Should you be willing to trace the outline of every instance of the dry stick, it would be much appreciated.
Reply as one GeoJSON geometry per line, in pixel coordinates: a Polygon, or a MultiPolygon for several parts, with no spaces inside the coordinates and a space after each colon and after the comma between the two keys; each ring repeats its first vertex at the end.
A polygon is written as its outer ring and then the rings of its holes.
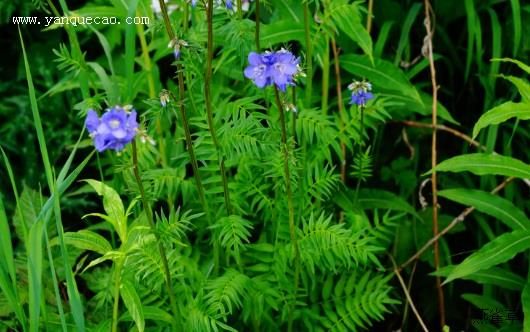
{"type": "MultiPolygon", "coordinates": [[[[452,221],[449,225],[432,238],[420,249],[404,263],[399,266],[398,270],[400,271],[402,270],[416,260],[430,247],[435,243],[443,236],[449,232],[454,227],[461,222],[463,222],[466,217],[476,209],[473,207],[468,207],[461,213],[455,218],[452,221]]],[[[509,177],[490,192],[492,194],[496,194],[505,187],[516,178],[514,177],[509,177]]]]}
{"type": "Polygon", "coordinates": [[[474,140],[469,136],[453,128],[448,127],[444,125],[439,125],[433,126],[433,124],[410,121],[398,121],[394,123],[399,123],[407,126],[421,128],[427,128],[431,129],[435,128],[439,130],[447,132],[465,141],[471,145],[475,147],[484,151],[487,151],[487,147],[483,146],[478,142],[474,140]]]}
{"type": "Polygon", "coordinates": [[[289,219],[289,228],[291,241],[295,255],[294,291],[295,297],[294,305],[290,304],[288,323],[288,331],[291,332],[293,324],[293,314],[294,306],[296,303],[296,296],[298,287],[300,270],[300,254],[296,234],[296,227],[294,219],[294,208],[292,191],[289,168],[289,153],[287,143],[287,134],[285,116],[281,101],[279,95],[278,88],[274,84],[275,100],[279,111],[281,128],[281,140],[284,159],[284,170],[287,196],[289,219]]]}
{"type": "MultiPolygon", "coordinates": [[[[433,215],[432,219],[433,223],[433,233],[436,238],[438,231],[438,203],[437,180],[437,174],[435,168],[437,164],[437,117],[438,89],[436,79],[436,71],[434,63],[432,38],[433,32],[431,24],[431,14],[432,8],[429,0],[424,0],[425,11],[426,43],[430,70],[432,89],[433,100],[432,103],[432,126],[433,126],[431,151],[432,155],[431,162],[431,167],[433,170],[431,177],[432,189],[432,195],[433,215]]],[[[445,310],[443,290],[441,286],[441,278],[436,275],[436,286],[438,294],[438,302],[440,321],[440,330],[445,326],[445,310]]],[[[434,264],[435,270],[438,270],[440,265],[439,248],[437,240],[434,244],[434,264]]]]}
{"type": "Polygon", "coordinates": [[[426,326],[418,312],[413,302],[409,292],[401,276],[399,271],[393,258],[389,254],[389,257],[391,260],[394,267],[394,272],[396,275],[404,292],[408,302],[416,317],[423,330],[424,331],[429,332],[429,331],[426,326]]]}
{"type": "MultiPolygon", "coordinates": [[[[407,285],[407,288],[410,294],[410,288],[411,290],[413,278],[416,270],[417,265],[417,261],[416,261],[413,266],[410,274],[409,281],[407,285]]],[[[408,307],[409,302],[407,300],[404,310],[402,322],[401,326],[401,330],[403,330],[403,326],[404,326],[408,315],[408,311],[409,305],[408,307]]]]}

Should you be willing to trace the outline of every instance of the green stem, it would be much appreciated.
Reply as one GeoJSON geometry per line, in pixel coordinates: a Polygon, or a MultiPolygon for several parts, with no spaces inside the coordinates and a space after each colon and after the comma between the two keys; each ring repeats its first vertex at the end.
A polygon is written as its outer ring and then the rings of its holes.
{"type": "MultiPolygon", "coordinates": [[[[291,241],[295,255],[295,265],[294,288],[295,304],[296,302],[296,296],[298,287],[300,270],[300,254],[296,234],[294,215],[294,207],[289,168],[289,154],[287,142],[287,134],[285,116],[279,95],[278,88],[274,85],[275,97],[276,103],[280,114],[281,134],[281,140],[284,159],[284,171],[286,186],[287,197],[289,217],[289,228],[291,241]]],[[[289,311],[288,326],[288,331],[292,331],[293,325],[293,316],[294,304],[291,304],[289,311]]]]}
{"type": "Polygon", "coordinates": [[[256,52],[259,52],[260,48],[260,0],[256,0],[255,3],[255,38],[256,48],[256,52]]]}
{"type": "Polygon", "coordinates": [[[322,61],[323,62],[322,73],[322,97],[321,106],[323,114],[327,114],[328,108],[329,85],[330,73],[330,57],[329,38],[330,37],[326,36],[325,41],[325,48],[322,61]]]}
{"type": "Polygon", "coordinates": [[[115,274],[114,287],[115,285],[114,292],[113,317],[112,320],[112,332],[117,332],[118,330],[118,319],[119,299],[120,295],[119,291],[120,289],[121,275],[121,271],[123,263],[121,259],[115,263],[115,274]]]}
{"type": "MultiPolygon", "coordinates": [[[[208,0],[208,6],[206,10],[207,16],[207,25],[208,29],[207,38],[207,63],[205,75],[205,87],[204,85],[206,107],[208,124],[214,147],[218,156],[219,164],[223,185],[224,197],[225,205],[228,215],[232,215],[232,210],[228,187],[228,182],[226,174],[224,158],[221,152],[215,128],[212,108],[211,93],[212,70],[213,52],[213,0],[208,0]]],[[[238,8],[241,4],[241,0],[238,0],[238,8]]]]}
{"type": "Polygon", "coordinates": [[[189,27],[189,4],[186,0],[184,7],[184,15],[183,26],[183,30],[184,34],[187,34],[189,27]]]}
{"type": "Polygon", "coordinates": [[[140,193],[145,215],[148,221],[150,227],[152,231],[156,238],[158,244],[159,252],[161,258],[165,276],[166,280],[166,287],[169,294],[170,303],[173,314],[175,318],[178,316],[178,312],[176,304],[175,297],[172,287],[171,278],[168,261],[166,255],[165,250],[156,231],[156,226],[154,222],[152,213],[150,205],[146,197],[142,181],[139,173],[136,141],[134,139],[132,142],[133,170],[134,174],[140,193]]]}
{"type": "MultiPolygon", "coordinates": [[[[193,142],[191,136],[189,124],[184,104],[185,94],[184,76],[183,75],[182,65],[179,63],[177,66],[178,84],[179,98],[177,99],[171,94],[173,98],[178,104],[183,123],[185,134],[187,148],[192,166],[200,201],[202,205],[211,226],[213,224],[209,209],[208,204],[205,198],[204,189],[200,175],[198,165],[193,146],[193,142]]],[[[175,40],[175,35],[172,29],[164,0],[159,0],[160,5],[162,12],[167,33],[170,40],[175,40]]],[[[219,266],[219,247],[217,241],[214,241],[213,249],[214,253],[214,266],[215,274],[217,274],[219,266]]],[[[209,7],[213,9],[213,5],[209,7]]]]}
{"type": "Polygon", "coordinates": [[[363,150],[362,148],[364,140],[364,106],[359,106],[359,107],[361,115],[360,124],[360,143],[359,141],[357,155],[359,159],[359,171],[354,197],[354,204],[358,203],[357,202],[358,194],[360,188],[361,180],[362,182],[363,162],[363,150]]]}
{"type": "MultiPolygon", "coordinates": [[[[136,26],[137,30],[137,34],[140,42],[144,64],[145,71],[146,73],[149,91],[149,98],[155,98],[156,96],[154,78],[154,73],[153,73],[151,60],[149,54],[148,46],[145,38],[143,25],[139,24],[136,26]]],[[[165,144],[165,139],[163,133],[160,117],[155,118],[155,124],[156,132],[159,138],[158,144],[160,159],[161,163],[163,167],[168,167],[165,144]]],[[[138,10],[137,12],[137,16],[141,16],[138,10]]]]}
{"type": "Polygon", "coordinates": [[[310,32],[310,18],[309,1],[307,0],[304,3],[304,23],[306,46],[306,65],[307,69],[306,88],[306,107],[310,107],[311,103],[312,91],[312,78],[313,74],[312,55],[311,30],[310,32]]]}
{"type": "Polygon", "coordinates": [[[242,1],[243,0],[237,0],[237,4],[238,18],[241,20],[243,18],[242,1]]]}

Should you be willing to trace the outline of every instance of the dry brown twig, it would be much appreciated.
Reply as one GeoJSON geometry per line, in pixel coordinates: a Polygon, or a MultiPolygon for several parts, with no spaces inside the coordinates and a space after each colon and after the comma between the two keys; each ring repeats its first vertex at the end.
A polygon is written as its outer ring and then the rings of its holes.
{"type": "MultiPolygon", "coordinates": [[[[425,20],[426,36],[424,40],[424,46],[421,53],[428,57],[429,63],[433,97],[432,106],[432,137],[431,152],[432,156],[431,161],[431,168],[433,169],[431,177],[432,190],[433,226],[433,232],[435,239],[438,234],[438,203],[437,180],[437,174],[435,170],[437,163],[437,114],[438,92],[438,86],[436,80],[436,72],[433,55],[433,46],[432,42],[433,30],[431,22],[431,17],[435,17],[429,0],[424,0],[425,14],[425,20]]],[[[445,326],[445,315],[444,294],[441,284],[441,280],[439,276],[436,277],[436,285],[438,296],[438,305],[440,321],[440,330],[445,326]]],[[[438,270],[440,265],[438,240],[434,241],[434,264],[435,270],[438,270]]]]}
{"type": "MultiPolygon", "coordinates": [[[[467,216],[476,209],[473,207],[468,207],[452,220],[452,222],[441,231],[437,235],[432,238],[421,248],[412,256],[404,263],[399,266],[398,269],[400,271],[415,261],[429,248],[437,241],[446,234],[453,228],[458,224],[464,221],[467,216]]],[[[509,177],[491,191],[490,193],[495,194],[504,188],[511,182],[516,178],[512,177],[509,177]]]]}
{"type": "Polygon", "coordinates": [[[402,289],[407,299],[407,302],[410,306],[412,310],[423,330],[423,331],[427,332],[429,331],[426,326],[418,312],[411,297],[408,289],[399,271],[393,258],[389,254],[389,258],[391,259],[394,269],[394,272],[396,275],[398,279],[402,289]]]}

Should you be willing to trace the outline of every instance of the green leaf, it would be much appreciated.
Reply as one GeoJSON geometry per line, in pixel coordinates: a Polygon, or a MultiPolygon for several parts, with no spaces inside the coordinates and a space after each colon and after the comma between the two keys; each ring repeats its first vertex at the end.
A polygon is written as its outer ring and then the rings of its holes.
{"type": "Polygon", "coordinates": [[[530,102],[530,84],[525,80],[517,77],[501,75],[499,76],[509,81],[513,84],[514,84],[520,94],[522,98],[522,102],[529,104],[530,102]]]}
{"type": "MultiPolygon", "coordinates": [[[[478,283],[498,286],[503,288],[517,291],[521,291],[525,285],[526,281],[520,276],[508,270],[496,267],[492,267],[492,268],[475,272],[466,276],[462,277],[462,279],[471,280],[478,283]]],[[[430,275],[437,276],[446,277],[452,273],[456,266],[454,265],[449,265],[439,269],[439,270],[431,273],[430,275]]]]}
{"type": "Polygon", "coordinates": [[[516,65],[527,73],[530,74],[530,66],[529,66],[522,62],[518,60],[507,58],[494,58],[490,60],[493,61],[495,61],[508,62],[516,64],[516,65]]]}
{"type": "Polygon", "coordinates": [[[397,91],[404,95],[409,97],[419,103],[422,103],[421,97],[416,89],[409,81],[404,73],[390,62],[376,58],[373,65],[368,57],[351,54],[340,56],[340,63],[345,70],[360,77],[366,78],[368,80],[374,85],[391,91],[397,91]]]}
{"type": "MultiPolygon", "coordinates": [[[[173,320],[172,316],[166,311],[154,306],[143,306],[142,311],[143,309],[144,318],[147,320],[152,320],[156,322],[165,322],[171,324],[173,320]]],[[[134,320],[129,312],[125,312],[120,318],[120,320],[128,321],[132,321],[134,320]]]]}
{"type": "Polygon", "coordinates": [[[519,230],[510,233],[506,233],[498,237],[485,245],[477,252],[468,257],[451,272],[443,284],[446,284],[455,279],[462,278],[478,271],[490,268],[496,265],[510,260],[518,253],[530,248],[530,232],[523,230],[519,230]]]}
{"type": "Polygon", "coordinates": [[[305,32],[303,24],[298,22],[294,22],[291,20],[282,20],[284,21],[279,21],[269,24],[263,24],[261,27],[260,40],[260,44],[267,48],[280,43],[284,43],[295,40],[305,43],[305,32]]]}
{"type": "Polygon", "coordinates": [[[361,18],[362,18],[359,12],[357,3],[350,4],[346,3],[339,3],[339,1],[331,1],[327,10],[330,12],[333,19],[338,28],[342,31],[351,39],[359,45],[364,52],[370,59],[372,63],[373,61],[372,41],[370,35],[367,31],[361,18]]]}
{"type": "Polygon", "coordinates": [[[335,202],[343,209],[349,211],[355,211],[358,209],[384,209],[407,212],[415,217],[419,220],[423,219],[417,214],[415,209],[406,201],[397,195],[387,191],[375,189],[361,189],[358,194],[357,204],[354,204],[354,191],[349,189],[345,189],[338,193],[335,198],[335,202]]]}
{"type": "Polygon", "coordinates": [[[103,262],[108,260],[117,261],[121,259],[125,258],[125,253],[121,251],[110,251],[108,252],[102,256],[90,262],[83,270],[83,272],[103,262]]]}
{"type": "Polygon", "coordinates": [[[13,252],[12,242],[11,237],[11,233],[8,220],[3,203],[2,197],[0,194],[0,260],[1,258],[0,267],[2,268],[7,272],[8,272],[12,280],[16,280],[15,266],[13,252]]]}
{"type": "Polygon", "coordinates": [[[117,104],[119,101],[119,88],[116,83],[112,82],[108,76],[104,69],[99,63],[95,62],[87,62],[87,65],[91,67],[98,76],[100,80],[107,95],[108,100],[111,105],[117,104]]]}
{"type": "Polygon", "coordinates": [[[137,325],[139,331],[143,332],[145,327],[145,323],[143,309],[140,298],[136,292],[134,285],[127,281],[122,281],[120,288],[120,294],[123,300],[128,311],[137,325]]]}
{"type": "Polygon", "coordinates": [[[125,211],[122,201],[118,193],[112,188],[101,182],[94,180],[88,179],[90,180],[85,180],[88,184],[94,188],[98,195],[103,196],[103,203],[104,209],[110,219],[106,219],[113,225],[121,240],[123,244],[126,242],[127,230],[126,218],[125,211]]]}
{"type": "Polygon", "coordinates": [[[438,172],[461,172],[468,171],[477,175],[494,175],[511,176],[526,179],[530,178],[530,165],[526,164],[519,160],[509,157],[496,154],[476,153],[457,156],[444,161],[439,164],[432,170],[424,174],[430,174],[434,169],[438,172]]]}
{"type": "MultiPolygon", "coordinates": [[[[91,231],[85,230],[81,230],[77,232],[68,232],[64,234],[65,243],[73,246],[80,249],[93,251],[103,255],[112,250],[112,246],[105,238],[98,234],[91,231]]],[[[49,242],[52,246],[58,242],[56,238],[49,242]]]]}
{"type": "Polygon", "coordinates": [[[446,198],[461,204],[475,207],[479,211],[485,213],[498,219],[514,230],[525,230],[530,228],[530,221],[522,211],[509,201],[496,195],[481,190],[463,189],[448,189],[439,191],[438,195],[446,198]]]}
{"type": "Polygon", "coordinates": [[[491,125],[499,124],[508,120],[514,117],[521,120],[530,120],[530,103],[520,103],[506,102],[488,111],[481,116],[475,125],[473,131],[473,139],[477,136],[481,129],[491,125]]]}

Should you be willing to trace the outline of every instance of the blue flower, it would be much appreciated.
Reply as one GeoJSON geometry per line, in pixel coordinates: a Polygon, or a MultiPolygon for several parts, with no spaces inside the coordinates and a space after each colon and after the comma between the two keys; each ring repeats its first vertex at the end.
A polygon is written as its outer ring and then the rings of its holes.
{"type": "Polygon", "coordinates": [[[251,52],[248,57],[249,66],[245,68],[244,73],[245,77],[252,79],[255,84],[260,88],[262,88],[274,84],[283,91],[285,91],[287,85],[294,85],[294,77],[300,73],[299,63],[300,59],[295,57],[292,53],[282,48],[280,51],[274,52],[266,52],[262,54],[251,52]]]}
{"type": "Polygon", "coordinates": [[[271,84],[270,71],[270,67],[274,60],[274,57],[272,53],[265,54],[261,55],[254,52],[251,52],[248,57],[249,65],[244,71],[245,77],[252,79],[258,88],[263,88],[271,84]]]}
{"type": "Polygon", "coordinates": [[[225,5],[226,3],[226,8],[230,10],[234,9],[233,8],[233,5],[231,0],[226,0],[225,5]]]}
{"type": "Polygon", "coordinates": [[[361,106],[365,106],[367,101],[373,98],[373,94],[369,92],[366,92],[361,90],[361,91],[356,92],[352,92],[350,104],[355,104],[361,106]]]}
{"type": "Polygon", "coordinates": [[[102,152],[108,149],[112,149],[116,151],[121,151],[125,146],[125,145],[133,140],[137,132],[138,124],[136,120],[136,111],[132,110],[129,114],[120,106],[116,106],[109,110],[108,110],[99,118],[97,114],[94,110],[89,110],[85,122],[86,127],[93,139],[94,145],[98,152],[102,152]]]}
{"type": "Polygon", "coordinates": [[[276,85],[280,89],[285,92],[287,85],[294,85],[293,80],[294,75],[298,73],[300,67],[298,66],[300,59],[295,57],[292,53],[284,49],[280,49],[282,50],[276,52],[276,56],[274,64],[271,67],[270,73],[271,73],[272,80],[276,85]]]}
{"type": "Polygon", "coordinates": [[[364,107],[367,101],[374,98],[373,94],[371,93],[372,85],[368,82],[363,81],[359,82],[360,81],[355,81],[349,85],[348,84],[348,89],[352,91],[351,99],[350,104],[355,104],[364,107]]]}

